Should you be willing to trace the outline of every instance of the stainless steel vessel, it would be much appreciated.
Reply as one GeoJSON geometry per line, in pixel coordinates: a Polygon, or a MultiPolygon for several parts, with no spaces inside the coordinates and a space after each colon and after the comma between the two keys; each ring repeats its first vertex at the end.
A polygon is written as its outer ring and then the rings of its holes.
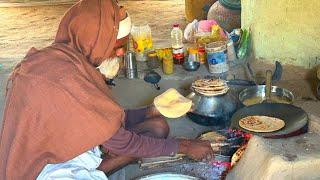
{"type": "Polygon", "coordinates": [[[210,96],[206,96],[201,94],[197,92],[193,92],[188,95],[187,98],[192,99],[193,105],[191,113],[186,114],[190,119],[199,124],[209,126],[216,125],[227,126],[230,124],[230,120],[232,116],[239,108],[243,106],[239,100],[235,92],[230,91],[224,95],[210,96]]]}
{"type": "MultiPolygon", "coordinates": [[[[245,89],[239,93],[239,100],[246,105],[244,102],[249,99],[257,98],[262,101],[261,102],[253,103],[254,104],[260,103],[264,100],[266,99],[266,90],[265,85],[260,85],[251,87],[245,89]]],[[[293,102],[294,98],[294,96],[292,92],[287,89],[278,87],[276,86],[272,86],[271,89],[271,95],[272,97],[276,97],[283,101],[282,103],[290,104],[293,102]]],[[[271,97],[271,102],[273,102],[273,100],[271,97]]]]}
{"type": "Polygon", "coordinates": [[[130,79],[138,78],[136,77],[138,76],[137,69],[137,62],[135,57],[135,53],[131,51],[127,51],[125,55],[124,61],[125,65],[126,77],[130,79]]]}
{"type": "Polygon", "coordinates": [[[157,173],[144,176],[136,179],[137,180],[160,180],[158,179],[165,180],[200,180],[200,178],[195,177],[187,175],[181,174],[172,173],[168,172],[164,172],[162,173],[157,173]]]}

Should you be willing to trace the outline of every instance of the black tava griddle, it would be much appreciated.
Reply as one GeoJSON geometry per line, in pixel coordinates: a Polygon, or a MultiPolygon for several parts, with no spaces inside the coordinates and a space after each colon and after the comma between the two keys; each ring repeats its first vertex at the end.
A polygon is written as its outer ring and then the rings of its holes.
{"type": "Polygon", "coordinates": [[[239,110],[232,116],[231,121],[231,128],[235,129],[239,129],[246,132],[264,137],[269,138],[282,138],[289,137],[301,134],[307,132],[308,128],[308,116],[306,112],[300,108],[290,104],[272,103],[260,103],[262,104],[257,104],[245,107],[239,110]],[[247,116],[252,116],[255,115],[275,117],[281,119],[285,121],[285,127],[277,131],[266,133],[260,133],[254,132],[244,129],[239,126],[239,120],[247,116]]]}

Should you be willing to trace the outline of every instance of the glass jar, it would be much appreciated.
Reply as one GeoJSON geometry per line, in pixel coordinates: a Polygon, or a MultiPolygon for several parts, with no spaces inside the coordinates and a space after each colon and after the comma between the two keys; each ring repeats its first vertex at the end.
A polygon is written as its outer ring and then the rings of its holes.
{"type": "Polygon", "coordinates": [[[174,69],[174,65],[173,58],[164,57],[163,60],[163,70],[164,74],[168,74],[166,75],[172,74],[174,69]]]}
{"type": "Polygon", "coordinates": [[[143,23],[133,24],[131,31],[133,47],[135,54],[136,52],[136,57],[137,61],[145,61],[147,60],[147,56],[146,54],[147,52],[152,50],[153,49],[153,45],[152,38],[151,29],[147,22],[141,22],[143,23]]]}
{"type": "Polygon", "coordinates": [[[159,61],[157,55],[158,54],[154,51],[150,51],[149,53],[148,51],[147,57],[148,55],[147,63],[148,67],[152,69],[155,69],[159,67],[160,66],[159,61]]]}
{"type": "Polygon", "coordinates": [[[189,49],[188,61],[192,61],[199,62],[198,55],[198,50],[195,48],[192,47],[190,48],[189,49]]]}

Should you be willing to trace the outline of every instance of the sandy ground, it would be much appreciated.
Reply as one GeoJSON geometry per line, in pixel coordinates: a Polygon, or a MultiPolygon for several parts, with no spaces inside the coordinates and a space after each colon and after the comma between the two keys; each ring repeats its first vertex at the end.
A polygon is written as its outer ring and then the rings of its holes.
{"type": "MultiPolygon", "coordinates": [[[[52,43],[60,20],[64,13],[71,5],[56,5],[54,6],[22,7],[0,8],[0,61],[6,66],[10,66],[21,59],[31,47],[42,48],[52,43]]],[[[123,1],[119,2],[126,7],[132,18],[134,23],[138,23],[142,21],[146,21],[150,24],[155,43],[160,40],[169,39],[171,27],[173,23],[180,23],[183,27],[185,26],[184,11],[184,0],[175,0],[171,1],[123,1]]]]}

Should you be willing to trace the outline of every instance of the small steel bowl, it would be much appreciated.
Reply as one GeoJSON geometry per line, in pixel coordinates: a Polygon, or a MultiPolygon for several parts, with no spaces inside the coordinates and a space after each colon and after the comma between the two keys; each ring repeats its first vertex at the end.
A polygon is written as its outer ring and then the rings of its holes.
{"type": "Polygon", "coordinates": [[[200,62],[192,61],[187,61],[183,63],[183,68],[188,71],[194,71],[198,70],[200,66],[200,62]]]}
{"type": "MultiPolygon", "coordinates": [[[[245,89],[239,93],[239,100],[246,106],[260,103],[264,100],[266,99],[265,86],[266,85],[260,85],[251,87],[245,89]],[[250,104],[246,103],[245,101],[249,99],[253,99],[256,98],[261,100],[261,102],[258,102],[250,104]]],[[[271,91],[271,96],[275,96],[281,99],[282,103],[290,104],[293,102],[294,98],[294,96],[292,92],[287,89],[278,87],[276,86],[272,86],[271,91]]]]}

